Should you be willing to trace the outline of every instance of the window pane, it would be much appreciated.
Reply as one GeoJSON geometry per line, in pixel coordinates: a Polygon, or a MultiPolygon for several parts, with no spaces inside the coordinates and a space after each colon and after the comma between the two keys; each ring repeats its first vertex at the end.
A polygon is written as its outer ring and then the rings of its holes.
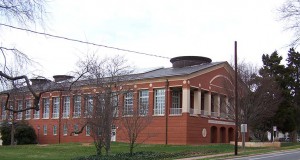
{"type": "Polygon", "coordinates": [[[52,118],[58,118],[59,116],[59,112],[60,98],[58,97],[54,97],[53,100],[53,106],[52,110],[53,108],[52,114],[52,118]]]}
{"type": "Polygon", "coordinates": [[[147,90],[141,90],[139,93],[139,114],[142,115],[146,115],[148,114],[149,100],[149,91],[147,90]]]}
{"type": "Polygon", "coordinates": [[[165,111],[165,89],[157,89],[155,90],[154,105],[154,115],[164,115],[165,111]]]}
{"type": "Polygon", "coordinates": [[[49,118],[49,98],[45,98],[43,99],[44,107],[43,114],[43,118],[49,118]]]}
{"type": "Polygon", "coordinates": [[[64,99],[63,108],[63,118],[68,118],[70,114],[70,98],[71,97],[67,96],[62,99],[64,99]]]}
{"type": "Polygon", "coordinates": [[[124,111],[123,115],[133,115],[133,92],[129,92],[125,94],[124,99],[124,111]]]}

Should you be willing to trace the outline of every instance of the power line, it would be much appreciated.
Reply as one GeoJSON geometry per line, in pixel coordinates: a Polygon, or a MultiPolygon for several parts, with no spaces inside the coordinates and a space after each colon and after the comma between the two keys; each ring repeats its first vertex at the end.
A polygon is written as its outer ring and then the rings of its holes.
{"type": "Polygon", "coordinates": [[[36,34],[43,35],[59,39],[62,39],[75,42],[82,43],[95,46],[107,48],[121,51],[133,53],[138,54],[149,56],[161,58],[170,59],[169,57],[161,56],[153,54],[146,53],[142,52],[135,51],[127,49],[123,49],[121,48],[115,47],[104,45],[94,43],[80,40],[75,39],[61,36],[51,34],[47,33],[39,32],[28,29],[22,28],[17,27],[1,23],[0,24],[2,26],[3,26],[11,28],[18,30],[30,32],[36,34]]]}

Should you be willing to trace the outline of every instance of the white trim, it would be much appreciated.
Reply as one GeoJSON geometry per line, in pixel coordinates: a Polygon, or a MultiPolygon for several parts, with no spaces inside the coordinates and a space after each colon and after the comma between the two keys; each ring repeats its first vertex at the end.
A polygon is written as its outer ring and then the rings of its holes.
{"type": "Polygon", "coordinates": [[[220,77],[224,78],[228,80],[232,86],[234,86],[230,79],[226,76],[222,75],[217,75],[215,76],[211,79],[209,83],[211,84],[215,79],[220,77]]]}
{"type": "Polygon", "coordinates": [[[233,122],[220,121],[216,120],[208,120],[208,123],[212,124],[216,124],[229,125],[235,125],[235,123],[233,122]]]}

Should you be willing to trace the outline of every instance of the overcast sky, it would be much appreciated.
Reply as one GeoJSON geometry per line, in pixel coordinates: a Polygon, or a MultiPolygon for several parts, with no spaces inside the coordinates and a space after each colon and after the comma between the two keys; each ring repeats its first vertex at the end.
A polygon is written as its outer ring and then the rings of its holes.
{"type": "MultiPolygon", "coordinates": [[[[278,9],[285,0],[180,0],[121,0],[50,0],[47,7],[49,14],[46,20],[46,27],[44,31],[37,26],[36,30],[62,36],[109,46],[116,47],[168,57],[185,56],[201,56],[208,57],[215,61],[232,61],[234,53],[234,41],[238,41],[238,58],[261,66],[261,54],[269,54],[276,50],[285,58],[288,50],[286,46],[292,38],[290,33],[284,31],[284,25],[279,20],[278,9]]],[[[1,27],[0,39],[3,46],[14,46],[28,55],[40,64],[40,68],[36,67],[33,73],[48,77],[59,74],[66,74],[70,71],[74,70],[76,61],[87,53],[96,53],[103,57],[117,54],[124,55],[127,60],[137,68],[145,68],[162,66],[167,67],[172,66],[168,59],[158,58],[124,52],[67,41],[1,27]]]]}

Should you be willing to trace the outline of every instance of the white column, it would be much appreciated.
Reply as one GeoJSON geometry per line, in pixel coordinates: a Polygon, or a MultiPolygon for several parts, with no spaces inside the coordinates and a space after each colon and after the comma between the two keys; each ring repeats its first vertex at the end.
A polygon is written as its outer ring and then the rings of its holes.
{"type": "Polygon", "coordinates": [[[200,89],[196,91],[194,91],[194,114],[201,114],[201,90],[200,89]]]}
{"type": "Polygon", "coordinates": [[[204,98],[204,111],[207,112],[203,114],[206,115],[211,115],[211,92],[207,92],[209,93],[205,93],[204,98]]]}
{"type": "Polygon", "coordinates": [[[190,109],[190,88],[182,88],[182,113],[189,113],[190,109]]]}
{"type": "Polygon", "coordinates": [[[214,112],[217,112],[217,116],[220,117],[220,96],[221,95],[217,94],[215,95],[214,96],[214,103],[213,101],[214,105],[214,112]]]}
{"type": "Polygon", "coordinates": [[[228,117],[229,109],[229,101],[227,95],[225,98],[225,103],[226,113],[226,117],[228,117]]]}

